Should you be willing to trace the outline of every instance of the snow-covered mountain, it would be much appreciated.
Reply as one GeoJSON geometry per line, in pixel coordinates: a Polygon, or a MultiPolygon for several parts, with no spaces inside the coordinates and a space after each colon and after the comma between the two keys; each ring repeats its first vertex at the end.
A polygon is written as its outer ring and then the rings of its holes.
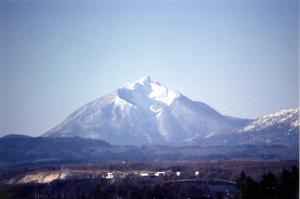
{"type": "Polygon", "coordinates": [[[168,143],[172,144],[189,142],[195,139],[207,137],[220,133],[230,132],[234,129],[239,129],[250,123],[252,120],[234,118],[222,115],[212,108],[204,103],[191,100],[177,91],[168,88],[157,82],[152,81],[149,77],[144,77],[135,82],[128,84],[121,88],[111,93],[93,101],[83,106],[74,112],[64,121],[56,127],[47,132],[42,136],[67,137],[77,136],[87,138],[102,139],[114,144],[135,144],[133,145],[158,143],[163,144],[168,143]]]}
{"type": "Polygon", "coordinates": [[[299,107],[296,108],[284,109],[283,109],[277,112],[266,115],[259,118],[248,125],[244,127],[239,130],[241,132],[247,132],[260,131],[265,130],[269,128],[278,128],[283,127],[289,130],[287,131],[289,132],[294,131],[294,130],[299,128],[299,123],[300,125],[299,118],[299,107]]]}
{"type": "Polygon", "coordinates": [[[299,146],[299,107],[295,108],[283,109],[277,112],[260,117],[247,125],[239,129],[235,130],[225,135],[223,134],[219,134],[204,138],[195,140],[190,144],[195,145],[205,145],[207,146],[216,145],[274,145],[287,147],[298,148],[299,146]]]}
{"type": "Polygon", "coordinates": [[[283,109],[277,112],[263,116],[254,121],[248,125],[238,130],[239,133],[243,135],[246,139],[239,141],[248,144],[272,144],[281,145],[289,147],[299,147],[299,123],[300,125],[299,116],[299,107],[295,108],[283,109]]]}

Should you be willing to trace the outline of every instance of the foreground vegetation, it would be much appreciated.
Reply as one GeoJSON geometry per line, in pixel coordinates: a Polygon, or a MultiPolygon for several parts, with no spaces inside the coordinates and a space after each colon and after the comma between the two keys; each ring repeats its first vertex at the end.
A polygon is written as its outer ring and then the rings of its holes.
{"type": "MultiPolygon", "coordinates": [[[[58,181],[48,184],[33,184],[11,185],[2,186],[0,190],[0,198],[7,199],[30,199],[34,198],[47,199],[115,199],[151,199],[155,198],[159,199],[190,198],[201,198],[205,199],[214,198],[223,198],[229,194],[223,191],[212,192],[208,192],[208,190],[204,183],[188,182],[165,182],[158,178],[146,179],[145,178],[139,179],[128,178],[112,182],[105,179],[93,179],[58,181]]],[[[230,198],[235,197],[232,194],[230,198]]]]}
{"type": "Polygon", "coordinates": [[[237,185],[239,192],[238,198],[241,199],[299,199],[299,168],[293,166],[291,170],[284,169],[277,178],[273,173],[269,172],[269,173],[263,175],[262,179],[258,181],[253,180],[250,176],[248,176],[243,172],[240,177],[237,181],[237,185]]]}

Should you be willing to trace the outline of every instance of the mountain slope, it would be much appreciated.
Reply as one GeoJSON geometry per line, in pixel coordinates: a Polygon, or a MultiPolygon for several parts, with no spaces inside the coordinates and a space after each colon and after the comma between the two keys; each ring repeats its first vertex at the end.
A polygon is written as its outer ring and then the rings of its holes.
{"type": "Polygon", "coordinates": [[[283,109],[277,112],[263,116],[254,121],[248,125],[242,128],[238,131],[240,134],[244,134],[250,138],[246,141],[255,144],[278,144],[288,146],[299,146],[299,107],[297,108],[283,109]]]}
{"type": "Polygon", "coordinates": [[[291,108],[289,109],[283,109],[277,112],[266,115],[259,118],[248,125],[239,130],[241,132],[248,132],[259,131],[264,130],[270,128],[287,128],[289,132],[290,132],[298,128],[300,123],[299,120],[299,108],[291,108]]]}
{"type": "Polygon", "coordinates": [[[260,117],[247,125],[228,134],[224,135],[213,135],[207,138],[202,139],[198,139],[189,144],[196,145],[236,145],[240,144],[261,145],[278,145],[295,148],[296,151],[299,146],[299,107],[297,108],[283,109],[277,112],[260,117]]]}
{"type": "Polygon", "coordinates": [[[33,137],[21,135],[16,135],[12,134],[0,138],[0,165],[12,164],[21,163],[37,163],[49,162],[47,163],[56,162],[71,162],[82,161],[93,155],[93,153],[97,152],[97,157],[104,160],[111,157],[105,152],[112,147],[110,144],[102,140],[83,139],[78,137],[66,138],[44,137],[33,137]]]}
{"type": "Polygon", "coordinates": [[[168,144],[184,143],[184,141],[206,136],[221,132],[229,132],[233,129],[238,129],[248,124],[252,120],[236,119],[222,115],[212,108],[203,103],[193,101],[176,91],[168,88],[156,82],[151,81],[150,77],[145,77],[127,85],[80,108],[69,116],[66,120],[56,127],[45,133],[43,136],[64,137],[70,137],[77,136],[86,138],[101,139],[105,140],[113,144],[131,144],[135,145],[155,143],[168,144]]]}

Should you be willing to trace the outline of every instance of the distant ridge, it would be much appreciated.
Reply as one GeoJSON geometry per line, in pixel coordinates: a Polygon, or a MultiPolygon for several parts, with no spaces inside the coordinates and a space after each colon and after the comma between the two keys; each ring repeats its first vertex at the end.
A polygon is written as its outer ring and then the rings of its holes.
{"type": "Polygon", "coordinates": [[[267,144],[263,145],[259,144],[232,144],[228,145],[224,144],[219,145],[199,146],[174,146],[154,145],[132,146],[122,146],[112,145],[101,140],[95,140],[76,137],[41,137],[19,136],[5,136],[0,138],[0,168],[6,168],[14,166],[14,168],[27,166],[32,167],[39,166],[63,165],[74,164],[88,164],[109,162],[120,163],[124,161],[155,161],[159,160],[172,161],[179,161],[186,160],[190,161],[199,160],[286,160],[296,160],[300,157],[297,148],[291,146],[273,145],[267,144]]]}

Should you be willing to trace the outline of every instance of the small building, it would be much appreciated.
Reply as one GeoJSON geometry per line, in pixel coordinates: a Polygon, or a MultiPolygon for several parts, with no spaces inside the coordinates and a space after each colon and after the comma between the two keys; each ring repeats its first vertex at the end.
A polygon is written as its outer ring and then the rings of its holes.
{"type": "Polygon", "coordinates": [[[147,172],[142,172],[141,171],[140,176],[144,177],[149,176],[149,173],[147,172]]]}
{"type": "Polygon", "coordinates": [[[126,174],[126,176],[134,176],[139,175],[139,172],[137,171],[127,171],[126,174]]]}
{"type": "Polygon", "coordinates": [[[166,172],[165,171],[161,171],[159,172],[155,172],[155,176],[165,176],[166,174],[166,172]]]}
{"type": "Polygon", "coordinates": [[[112,179],[113,177],[113,173],[109,172],[108,172],[105,177],[107,179],[112,179]]]}
{"type": "Polygon", "coordinates": [[[180,172],[176,172],[176,176],[180,176],[182,174],[180,172]]]}
{"type": "Polygon", "coordinates": [[[195,176],[199,176],[199,171],[195,171],[195,176]]]}

